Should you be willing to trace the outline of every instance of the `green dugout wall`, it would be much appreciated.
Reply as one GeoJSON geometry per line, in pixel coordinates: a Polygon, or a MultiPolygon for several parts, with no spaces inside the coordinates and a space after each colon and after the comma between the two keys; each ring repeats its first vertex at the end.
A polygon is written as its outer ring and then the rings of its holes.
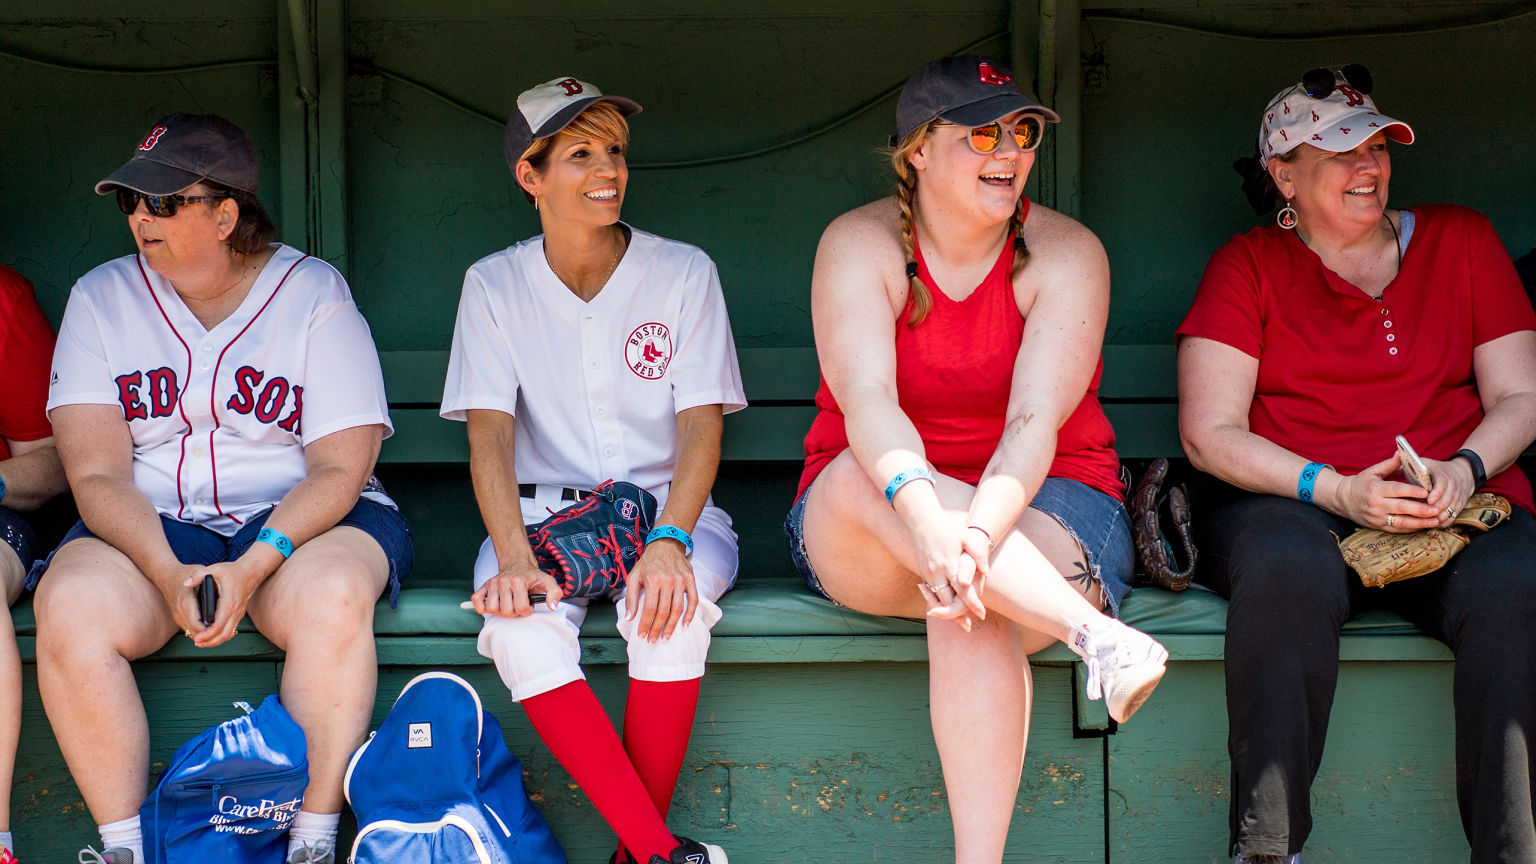
{"type": "Polygon", "coordinates": [[[1394,204],[1450,200],[1484,210],[1517,256],[1536,244],[1536,154],[1536,88],[1532,88],[1536,5],[1510,2],[1323,3],[1072,0],[887,0],[883,2],[574,0],[557,4],[310,0],[141,0],[9,0],[0,7],[0,124],[8,144],[0,173],[0,257],[32,278],[55,321],[73,280],[98,262],[132,250],[115,208],[89,187],[125,159],[150,120],[174,110],[223,112],[252,132],[263,160],[263,194],[287,241],[329,259],[349,276],[383,350],[445,348],[462,273],[472,261],[538,230],[503,164],[499,127],[520,88],[559,74],[576,74],[647,105],[636,121],[627,219],[642,227],[703,246],[718,262],[742,347],[809,345],[808,278],[818,232],[838,212],[885,192],[888,184],[877,150],[893,126],[895,90],[915,64],[966,48],[1010,59],[1066,118],[1048,137],[1030,183],[1034,198],[1077,215],[1103,238],[1115,269],[1109,343],[1165,344],[1188,301],[1207,255],[1228,236],[1254,224],[1229,163],[1250,149],[1258,110],[1267,97],[1312,64],[1355,60],[1372,68],[1383,109],[1414,124],[1420,143],[1395,150],[1394,204]]]}

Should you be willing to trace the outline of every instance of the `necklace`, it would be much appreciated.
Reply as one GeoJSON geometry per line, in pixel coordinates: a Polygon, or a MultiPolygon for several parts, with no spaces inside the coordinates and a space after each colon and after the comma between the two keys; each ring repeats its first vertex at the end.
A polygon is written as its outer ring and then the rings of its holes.
{"type": "MultiPolygon", "coordinates": [[[[621,235],[613,256],[601,280],[599,281],[594,295],[604,287],[612,276],[626,247],[621,235]]],[[[553,274],[565,285],[571,290],[579,295],[581,293],[573,281],[565,278],[554,265],[549,256],[548,246],[546,243],[543,250],[546,262],[553,274]]]]}

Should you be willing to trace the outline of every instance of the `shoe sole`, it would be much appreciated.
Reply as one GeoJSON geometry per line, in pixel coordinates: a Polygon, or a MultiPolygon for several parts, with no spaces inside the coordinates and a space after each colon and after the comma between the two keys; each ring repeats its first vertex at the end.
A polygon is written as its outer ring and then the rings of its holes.
{"type": "Polygon", "coordinates": [[[1123,723],[1130,719],[1145,702],[1156,688],[1166,672],[1167,650],[1158,644],[1157,669],[1156,674],[1145,680],[1130,693],[1125,699],[1120,701],[1119,710],[1114,710],[1112,706],[1106,705],[1112,718],[1118,723],[1123,723]]]}

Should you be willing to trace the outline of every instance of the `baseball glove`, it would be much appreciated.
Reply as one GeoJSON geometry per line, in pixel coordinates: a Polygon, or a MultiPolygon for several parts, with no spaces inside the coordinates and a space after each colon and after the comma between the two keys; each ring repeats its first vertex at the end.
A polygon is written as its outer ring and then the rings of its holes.
{"type": "Polygon", "coordinates": [[[1169,469],[1168,459],[1159,457],[1151,462],[1132,496],[1132,527],[1136,551],[1143,570],[1153,585],[1172,591],[1183,591],[1191,582],[1197,557],[1191,534],[1191,514],[1185,490],[1179,486],[1171,487],[1166,496],[1160,496],[1161,486],[1169,469]],[[1178,570],[1173,545],[1164,534],[1162,511],[1165,507],[1181,545],[1186,565],[1178,570]]]}
{"type": "Polygon", "coordinates": [[[657,500],[645,490],[631,483],[610,481],[600,485],[588,496],[528,528],[528,538],[540,569],[557,580],[562,591],[562,600],[599,597],[624,586],[628,574],[640,557],[656,514],[657,500]]]}
{"type": "Polygon", "coordinates": [[[1501,496],[1484,492],[1472,496],[1449,529],[1436,528],[1410,533],[1391,533],[1375,529],[1360,529],[1338,543],[1346,564],[1357,572],[1366,587],[1377,587],[1435,572],[1466,547],[1468,540],[1462,529],[1469,528],[1484,532],[1500,524],[1511,512],[1510,503],[1501,496]]]}

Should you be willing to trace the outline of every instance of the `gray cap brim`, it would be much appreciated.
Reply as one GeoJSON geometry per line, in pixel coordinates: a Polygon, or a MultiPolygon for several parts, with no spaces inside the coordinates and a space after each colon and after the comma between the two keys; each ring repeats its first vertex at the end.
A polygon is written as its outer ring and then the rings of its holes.
{"type": "Polygon", "coordinates": [[[95,192],[100,195],[112,194],[119,185],[148,195],[169,195],[180,191],[203,179],[200,175],[145,158],[135,157],[115,172],[95,185],[95,192]]]}
{"type": "Polygon", "coordinates": [[[537,140],[555,135],[571,123],[584,110],[594,104],[601,102],[607,102],[615,105],[623,116],[628,117],[640,113],[643,109],[637,102],[621,96],[603,95],[574,101],[557,112],[537,130],[533,131],[533,140],[537,140]]]}
{"type": "Polygon", "coordinates": [[[995,96],[954,109],[939,115],[942,119],[962,126],[973,127],[985,125],[1019,111],[1024,110],[1038,114],[1050,122],[1060,122],[1060,116],[1055,112],[1015,92],[1003,92],[995,96]]]}

